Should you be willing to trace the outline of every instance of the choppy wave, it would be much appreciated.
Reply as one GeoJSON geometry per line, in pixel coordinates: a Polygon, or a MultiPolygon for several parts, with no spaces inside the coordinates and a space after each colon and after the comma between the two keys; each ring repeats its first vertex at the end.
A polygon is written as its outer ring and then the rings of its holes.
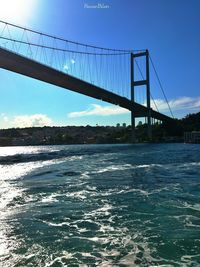
{"type": "MultiPolygon", "coordinates": [[[[0,164],[9,164],[29,162],[40,161],[55,159],[65,158],[69,157],[72,160],[77,157],[82,157],[82,156],[109,153],[113,153],[112,147],[110,146],[86,146],[80,145],[72,146],[74,145],[70,146],[49,146],[21,147],[13,147],[3,148],[5,147],[0,148],[0,164]]],[[[113,150],[118,152],[119,148],[117,147],[113,150]]],[[[124,148],[119,147],[123,150],[128,148],[125,146],[124,148]]]]}
{"type": "Polygon", "coordinates": [[[200,147],[195,145],[187,146],[177,144],[170,145],[102,146],[64,146],[11,148],[7,150],[0,150],[0,266],[6,267],[17,266],[52,266],[161,266],[198,266],[200,259],[200,229],[199,225],[200,215],[200,185],[199,181],[200,167],[200,147]]]}

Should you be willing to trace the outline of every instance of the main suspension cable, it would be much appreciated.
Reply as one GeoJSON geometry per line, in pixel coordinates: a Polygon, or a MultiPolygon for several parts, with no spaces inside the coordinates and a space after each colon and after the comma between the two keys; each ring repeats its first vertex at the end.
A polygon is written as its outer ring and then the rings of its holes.
{"type": "Polygon", "coordinates": [[[145,49],[135,50],[117,49],[108,48],[102,47],[91,45],[86,44],[69,40],[63,39],[65,38],[58,37],[45,33],[44,33],[24,27],[10,23],[0,20],[0,23],[7,25],[11,25],[9,26],[24,30],[37,34],[42,35],[49,38],[53,38],[58,40],[61,41],[66,42],[77,45],[92,48],[103,50],[111,51],[116,52],[124,52],[128,53],[133,52],[138,52],[145,51],[145,49]]]}
{"type": "Polygon", "coordinates": [[[174,115],[173,114],[167,98],[162,85],[161,81],[159,77],[156,69],[152,59],[150,55],[149,54],[150,61],[154,70],[156,76],[161,89],[164,97],[167,104],[172,117],[173,119],[174,117],[174,115]]]}

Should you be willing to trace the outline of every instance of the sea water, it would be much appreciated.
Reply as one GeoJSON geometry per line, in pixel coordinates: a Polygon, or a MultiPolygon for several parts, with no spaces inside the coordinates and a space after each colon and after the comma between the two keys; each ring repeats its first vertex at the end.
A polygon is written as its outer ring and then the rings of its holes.
{"type": "Polygon", "coordinates": [[[60,146],[10,147],[0,148],[0,267],[23,266],[45,267],[76,266],[200,266],[200,145],[184,144],[137,144],[135,145],[82,145],[60,146]]]}

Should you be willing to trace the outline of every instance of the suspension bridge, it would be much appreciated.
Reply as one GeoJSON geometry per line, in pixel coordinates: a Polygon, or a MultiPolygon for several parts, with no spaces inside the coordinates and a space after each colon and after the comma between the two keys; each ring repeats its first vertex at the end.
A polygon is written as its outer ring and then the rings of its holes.
{"type": "Polygon", "coordinates": [[[0,20],[0,68],[8,70],[82,94],[97,99],[128,109],[131,113],[132,137],[132,141],[135,142],[135,119],[144,117],[148,127],[147,134],[150,140],[152,137],[152,123],[156,120],[163,122],[173,120],[173,115],[165,94],[153,61],[148,50],[131,50],[113,49],[94,46],[68,40],[6,22],[0,20]],[[159,85],[168,106],[171,117],[159,112],[158,107],[153,98],[150,87],[150,63],[155,73],[159,85]]]}

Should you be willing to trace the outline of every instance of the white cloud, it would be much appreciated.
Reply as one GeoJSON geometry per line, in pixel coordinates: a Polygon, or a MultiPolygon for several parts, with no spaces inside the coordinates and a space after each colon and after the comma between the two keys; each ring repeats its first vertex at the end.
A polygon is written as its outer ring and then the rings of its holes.
{"type": "Polygon", "coordinates": [[[3,118],[4,122],[8,122],[9,120],[7,116],[3,116],[3,118]]]}
{"type": "Polygon", "coordinates": [[[15,116],[13,121],[12,122],[13,127],[22,127],[20,128],[27,127],[37,127],[48,126],[52,125],[52,120],[47,115],[43,114],[35,114],[33,115],[25,115],[15,116]]]}
{"type": "MultiPolygon", "coordinates": [[[[171,107],[172,111],[192,111],[196,111],[200,109],[200,97],[195,98],[191,97],[189,97],[183,96],[185,97],[180,97],[176,99],[173,99],[169,101],[170,109],[171,107]]],[[[160,112],[161,111],[169,111],[168,105],[167,104],[164,100],[160,99],[155,99],[157,100],[154,100],[160,112]]],[[[155,106],[152,100],[151,104],[153,109],[155,109],[155,106]]]]}
{"type": "Polygon", "coordinates": [[[8,118],[5,113],[1,113],[1,116],[4,122],[8,122],[8,118]]]}
{"type": "MultiPolygon", "coordinates": [[[[78,111],[69,113],[68,116],[70,118],[74,118],[97,115],[98,116],[106,116],[124,114],[129,113],[130,111],[126,109],[122,108],[118,106],[103,106],[95,104],[91,104],[91,108],[82,111],[78,111]]],[[[200,111],[200,97],[195,98],[191,97],[187,97],[183,96],[185,97],[180,97],[169,101],[170,108],[172,109],[172,112],[181,111],[182,111],[184,115],[190,112],[195,112],[200,111]]],[[[158,107],[159,112],[169,112],[169,109],[167,104],[164,100],[160,99],[155,99],[155,100],[151,102],[151,105],[154,110],[156,110],[154,103],[155,102],[157,107],[158,107]]]]}
{"type": "Polygon", "coordinates": [[[95,104],[91,104],[91,106],[89,109],[81,111],[73,112],[69,113],[68,116],[69,118],[73,118],[89,116],[94,116],[92,115],[101,116],[105,116],[116,115],[129,113],[130,112],[126,109],[122,108],[118,106],[103,106],[95,104]]]}
{"type": "Polygon", "coordinates": [[[8,118],[5,113],[1,113],[2,120],[5,122],[8,122],[8,118]]]}

